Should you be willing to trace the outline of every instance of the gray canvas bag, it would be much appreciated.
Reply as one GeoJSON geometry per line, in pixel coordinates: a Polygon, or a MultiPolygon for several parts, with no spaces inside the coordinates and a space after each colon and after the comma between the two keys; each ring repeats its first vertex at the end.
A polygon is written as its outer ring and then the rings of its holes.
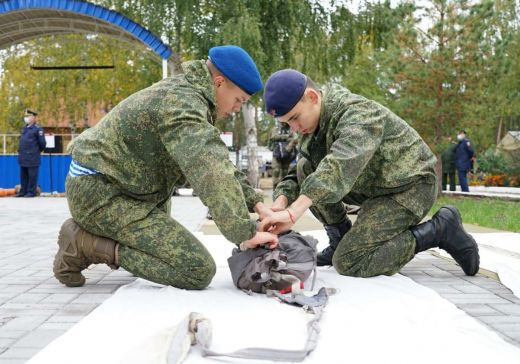
{"type": "Polygon", "coordinates": [[[279,291],[296,285],[307,280],[316,267],[316,246],[318,241],[311,236],[305,236],[293,231],[279,236],[278,247],[272,250],[263,248],[241,251],[236,247],[232,252],[232,256],[228,258],[228,262],[234,284],[242,290],[263,293],[273,290],[279,291]]]}

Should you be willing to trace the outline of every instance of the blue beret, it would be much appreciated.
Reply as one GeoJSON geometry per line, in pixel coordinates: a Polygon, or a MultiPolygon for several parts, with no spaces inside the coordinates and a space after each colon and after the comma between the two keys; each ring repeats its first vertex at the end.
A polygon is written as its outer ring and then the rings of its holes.
{"type": "Polygon", "coordinates": [[[266,106],[266,111],[275,117],[279,117],[288,113],[301,99],[305,91],[307,83],[307,77],[303,74],[293,69],[285,69],[276,72],[270,76],[266,83],[264,93],[264,98],[266,106]]]}
{"type": "Polygon", "coordinates": [[[260,74],[255,63],[248,53],[240,47],[232,45],[212,47],[209,52],[209,57],[214,66],[226,77],[247,93],[251,95],[261,90],[263,86],[260,74]]]}

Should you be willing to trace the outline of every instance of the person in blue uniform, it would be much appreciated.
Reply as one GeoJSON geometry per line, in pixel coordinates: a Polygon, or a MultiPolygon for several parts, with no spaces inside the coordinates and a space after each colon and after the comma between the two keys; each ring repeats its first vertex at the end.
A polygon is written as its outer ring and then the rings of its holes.
{"type": "Polygon", "coordinates": [[[467,179],[467,173],[471,170],[474,157],[474,150],[469,139],[467,139],[466,132],[462,129],[457,136],[458,143],[455,149],[455,162],[460,185],[462,192],[469,192],[469,189],[467,179]]]}
{"type": "Polygon", "coordinates": [[[20,167],[20,172],[21,188],[16,197],[34,197],[36,194],[37,180],[40,163],[40,153],[44,150],[46,143],[43,130],[37,123],[37,113],[28,109],[27,108],[24,118],[25,125],[21,132],[18,154],[19,152],[18,160],[20,167]]]}

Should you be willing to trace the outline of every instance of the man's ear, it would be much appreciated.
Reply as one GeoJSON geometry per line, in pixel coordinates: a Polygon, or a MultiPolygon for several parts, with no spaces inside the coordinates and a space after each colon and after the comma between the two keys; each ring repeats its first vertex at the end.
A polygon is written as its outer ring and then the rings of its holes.
{"type": "Polygon", "coordinates": [[[314,104],[318,103],[319,99],[319,95],[317,91],[311,88],[308,88],[305,92],[310,101],[314,104]]]}
{"type": "Polygon", "coordinates": [[[214,86],[218,88],[219,87],[225,82],[225,78],[223,76],[219,75],[218,75],[213,78],[214,86]]]}

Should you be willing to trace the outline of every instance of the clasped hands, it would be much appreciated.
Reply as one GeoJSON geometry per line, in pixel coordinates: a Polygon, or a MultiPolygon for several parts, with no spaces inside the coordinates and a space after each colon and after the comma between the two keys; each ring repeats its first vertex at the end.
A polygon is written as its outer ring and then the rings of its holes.
{"type": "Polygon", "coordinates": [[[286,197],[281,194],[274,202],[270,209],[264,204],[260,202],[255,205],[255,211],[258,213],[260,222],[257,229],[258,230],[254,237],[240,244],[240,249],[245,250],[255,248],[260,245],[266,245],[271,249],[275,248],[278,243],[278,234],[289,231],[299,218],[302,216],[306,209],[312,205],[312,201],[304,195],[300,195],[298,199],[288,208],[288,201],[286,197]]]}

